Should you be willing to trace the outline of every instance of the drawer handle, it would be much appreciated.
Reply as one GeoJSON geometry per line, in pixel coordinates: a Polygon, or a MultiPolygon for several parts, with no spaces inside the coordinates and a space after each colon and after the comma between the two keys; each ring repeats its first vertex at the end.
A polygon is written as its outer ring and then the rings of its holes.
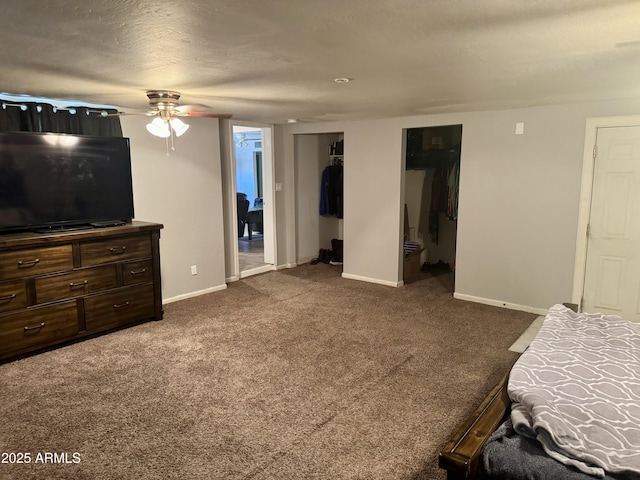
{"type": "Polygon", "coordinates": [[[113,305],[114,310],[115,309],[118,309],[125,308],[129,306],[129,302],[128,301],[121,304],[113,305]]]}
{"type": "Polygon", "coordinates": [[[0,301],[10,301],[16,297],[16,294],[12,294],[4,297],[0,297],[0,301]]]}
{"type": "Polygon", "coordinates": [[[114,255],[117,255],[122,254],[125,252],[126,248],[126,246],[123,246],[119,247],[113,247],[109,249],[110,253],[114,255]]]}
{"type": "Polygon", "coordinates": [[[70,289],[71,289],[79,287],[83,287],[87,285],[89,281],[85,280],[84,281],[75,283],[73,282],[69,283],[69,285],[70,289]]]}
{"type": "Polygon", "coordinates": [[[17,261],[18,267],[30,267],[34,266],[40,262],[39,258],[36,258],[36,259],[29,261],[17,261]]]}
{"type": "Polygon", "coordinates": [[[45,326],[45,322],[43,322],[38,325],[29,327],[29,326],[24,327],[24,330],[25,332],[34,330],[38,330],[44,327],[45,326]]]}
{"type": "Polygon", "coordinates": [[[132,276],[141,275],[145,273],[146,273],[146,268],[141,268],[143,269],[129,271],[132,276]]]}

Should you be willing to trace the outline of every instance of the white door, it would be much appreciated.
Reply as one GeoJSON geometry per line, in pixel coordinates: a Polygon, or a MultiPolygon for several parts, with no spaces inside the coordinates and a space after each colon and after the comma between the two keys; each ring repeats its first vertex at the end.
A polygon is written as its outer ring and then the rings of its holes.
{"type": "Polygon", "coordinates": [[[604,127],[597,130],[592,196],[589,224],[582,310],[620,315],[629,320],[640,321],[640,126],[604,127]]]}

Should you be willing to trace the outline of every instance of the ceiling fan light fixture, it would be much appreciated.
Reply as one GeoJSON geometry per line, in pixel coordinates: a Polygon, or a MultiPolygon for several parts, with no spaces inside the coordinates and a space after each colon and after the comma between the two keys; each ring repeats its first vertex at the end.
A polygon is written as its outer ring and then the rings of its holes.
{"type": "Polygon", "coordinates": [[[146,125],[147,131],[153,135],[158,137],[165,138],[169,137],[171,133],[168,125],[161,117],[156,117],[155,119],[146,125]]]}
{"type": "Polygon", "coordinates": [[[184,123],[183,121],[178,118],[174,117],[170,121],[171,126],[173,129],[177,137],[179,137],[185,133],[189,128],[189,125],[184,123]]]}

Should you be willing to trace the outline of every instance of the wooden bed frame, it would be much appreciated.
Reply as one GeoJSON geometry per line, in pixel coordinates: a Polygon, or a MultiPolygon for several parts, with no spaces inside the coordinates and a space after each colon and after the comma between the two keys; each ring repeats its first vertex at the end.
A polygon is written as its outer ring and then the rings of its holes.
{"type": "Polygon", "coordinates": [[[447,471],[447,480],[475,479],[475,477],[482,447],[491,434],[495,431],[508,412],[511,401],[507,393],[507,383],[509,374],[507,373],[491,391],[480,405],[458,430],[442,449],[439,456],[439,466],[447,471]]]}

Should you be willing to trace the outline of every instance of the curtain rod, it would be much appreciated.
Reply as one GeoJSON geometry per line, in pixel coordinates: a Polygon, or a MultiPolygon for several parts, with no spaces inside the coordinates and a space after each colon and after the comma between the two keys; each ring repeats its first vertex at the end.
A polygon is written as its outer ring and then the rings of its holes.
{"type": "MultiPolygon", "coordinates": [[[[57,113],[57,111],[68,111],[71,115],[76,114],[78,108],[86,108],[85,114],[89,115],[92,113],[98,114],[101,116],[106,117],[110,115],[106,109],[98,109],[87,107],[61,107],[48,104],[52,106],[53,113],[57,113]]],[[[23,111],[28,111],[28,106],[23,103],[15,103],[2,101],[1,108],[5,110],[9,107],[15,107],[19,108],[23,111]]],[[[42,106],[40,104],[36,104],[36,109],[39,114],[42,110],[42,106]]]]}

